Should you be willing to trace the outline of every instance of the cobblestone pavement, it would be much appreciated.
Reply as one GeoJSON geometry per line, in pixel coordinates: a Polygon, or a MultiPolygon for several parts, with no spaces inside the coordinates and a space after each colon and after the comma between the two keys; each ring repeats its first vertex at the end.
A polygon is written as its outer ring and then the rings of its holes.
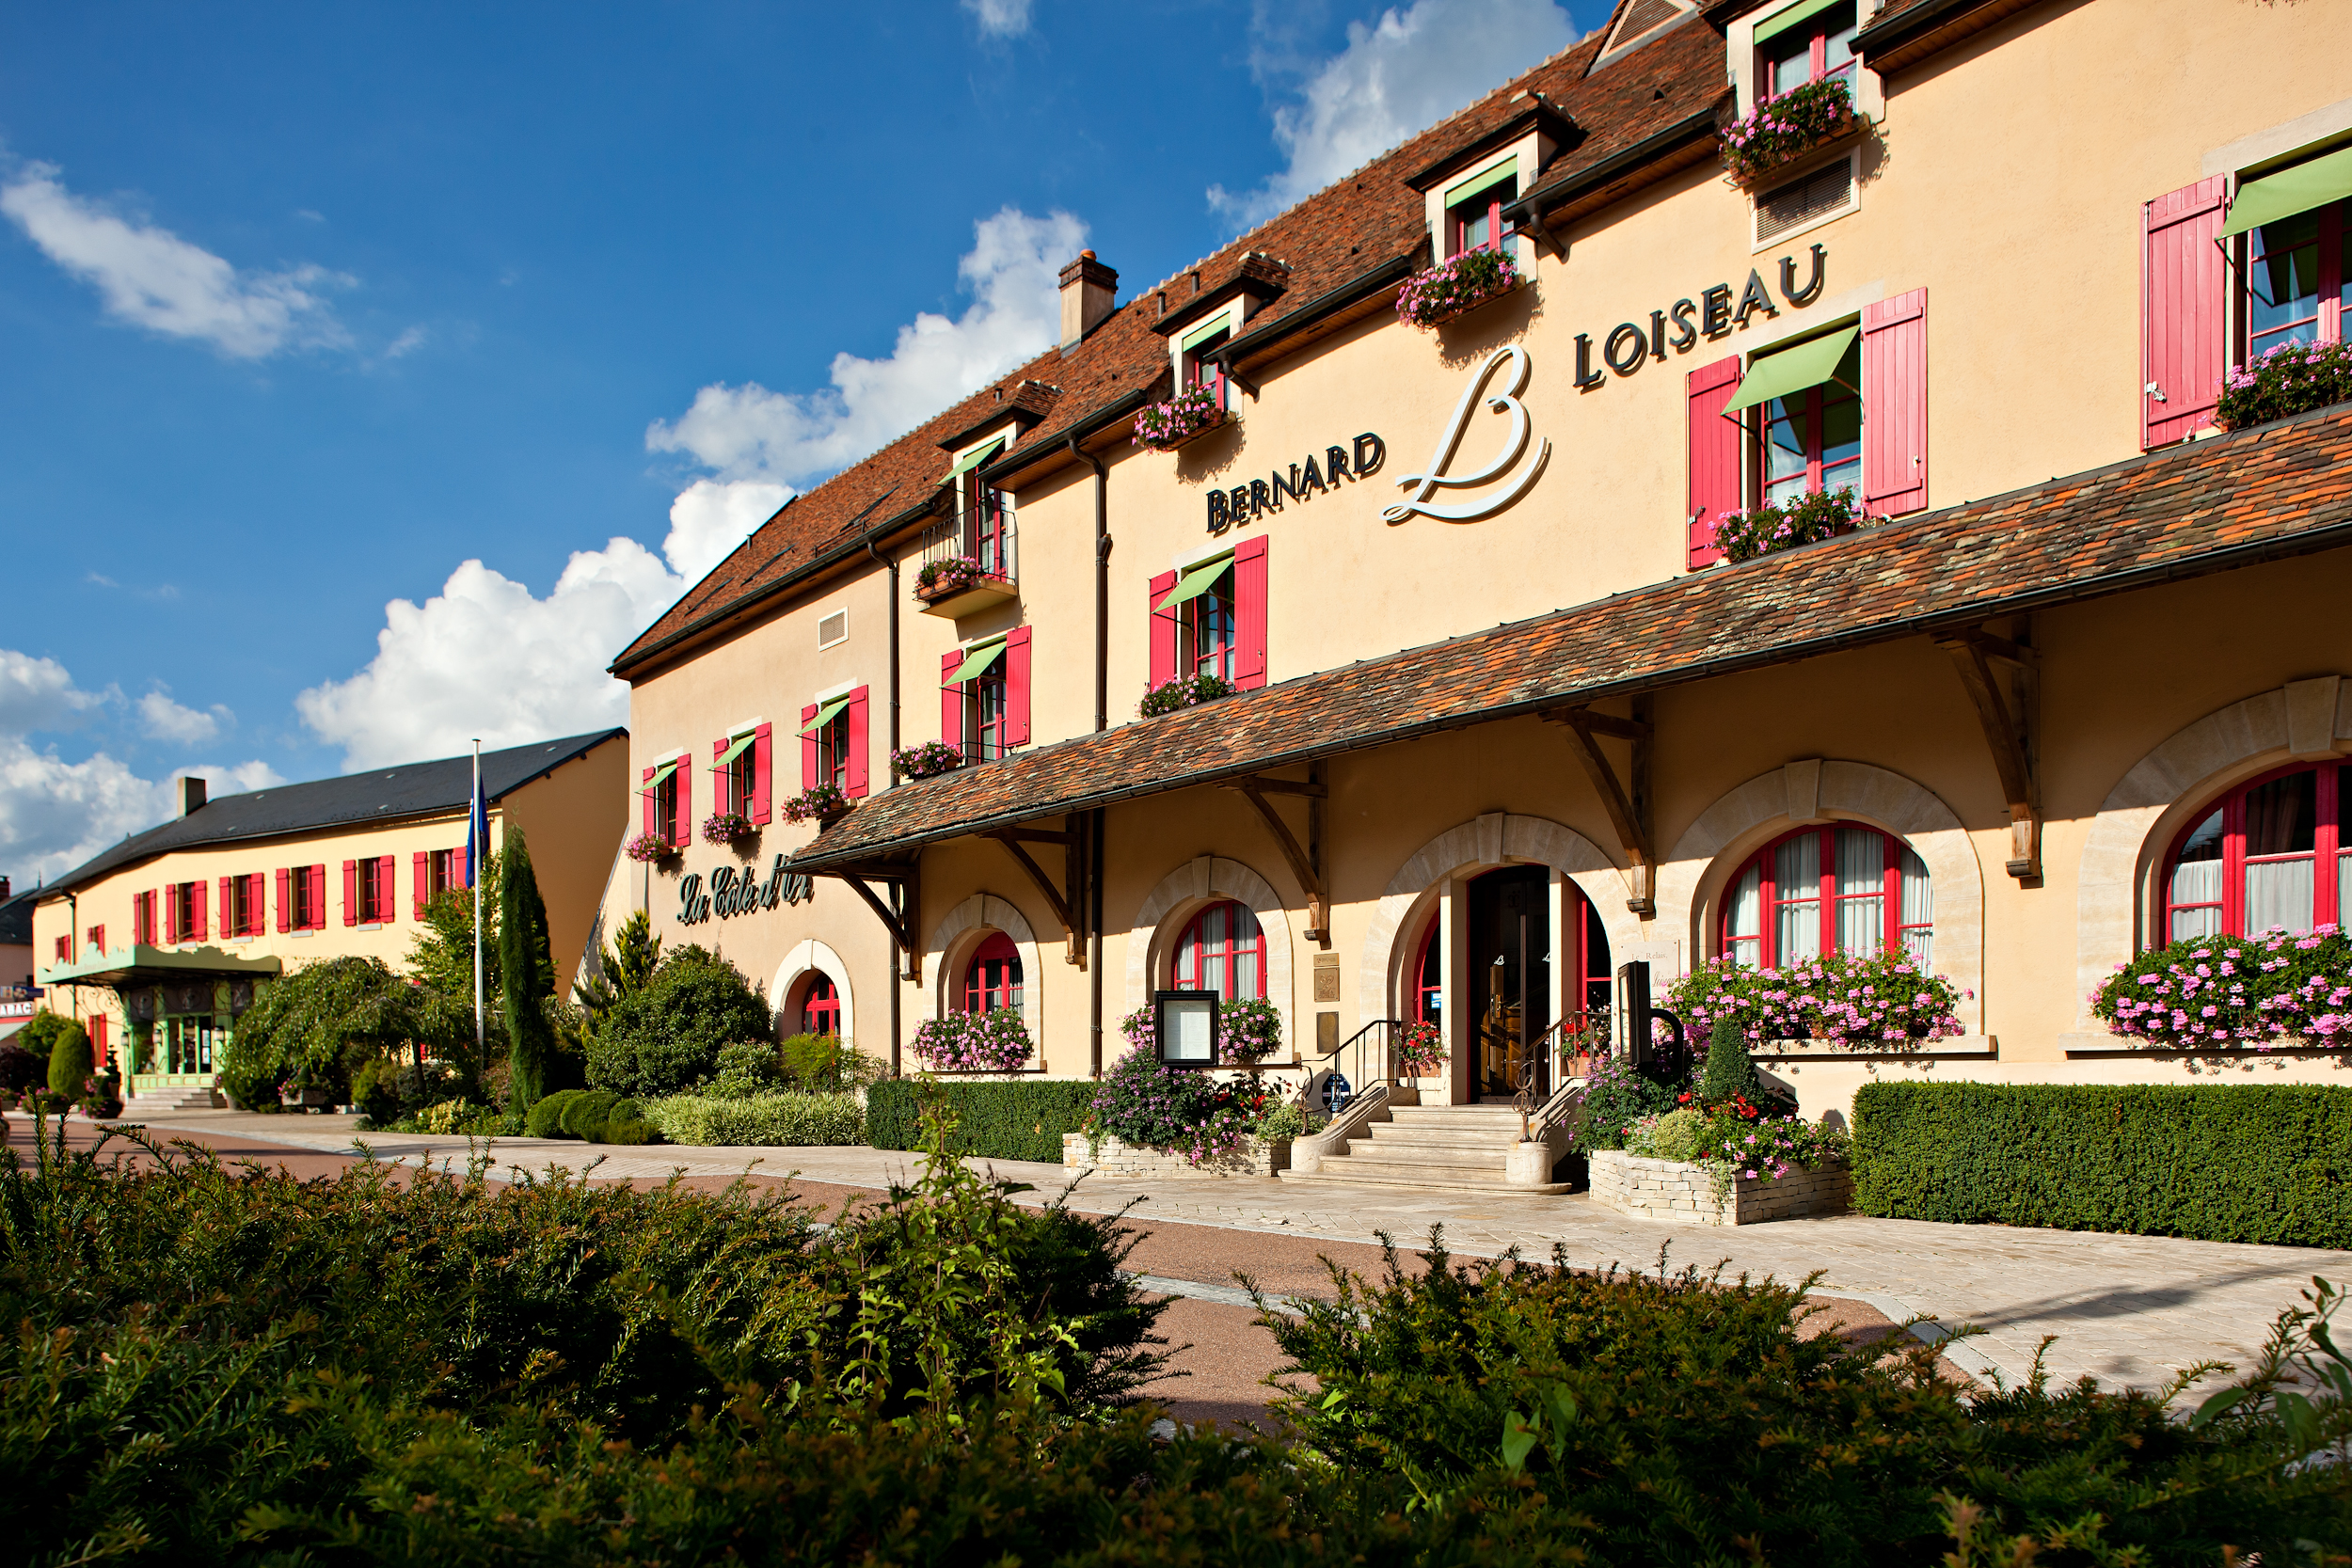
{"type": "MultiPolygon", "coordinates": [[[[1456,1254],[1549,1256],[1556,1244],[1572,1265],[1657,1268],[1662,1249],[1667,1264],[1796,1280],[1818,1272],[1820,1292],[1865,1303],[1897,1323],[1922,1314],[1947,1329],[1968,1323],[1983,1332],[1947,1353],[1959,1367],[2020,1378],[2047,1335],[2046,1367],[2063,1378],[2089,1373],[2110,1385],[2160,1386],[2180,1369],[2204,1359],[2249,1365],[2278,1311],[2295,1304],[2313,1275],[2352,1284],[2352,1252],[1836,1215],[1731,1228],[1626,1218],[1578,1196],[1513,1197],[1286,1184],[1275,1179],[1117,1180],[1088,1177],[1068,1198],[1080,1211],[1106,1213],[1134,1203],[1134,1219],[1360,1244],[1384,1231],[1413,1246],[1439,1224],[1456,1254]]],[[[598,1148],[573,1142],[503,1138],[480,1144],[499,1177],[557,1165],[598,1180],[798,1175],[809,1181],[871,1189],[910,1176],[914,1156],[860,1148],[598,1148]]],[[[177,1113],[151,1124],[341,1154],[352,1152],[351,1117],[177,1113]]],[[[470,1151],[467,1139],[371,1132],[361,1136],[377,1159],[463,1168],[470,1151]]],[[[1069,1185],[1059,1165],[991,1161],[997,1176],[1035,1186],[1017,1200],[1042,1203],[1069,1185]]],[[[1231,1286],[1212,1269],[1198,1268],[1198,1284],[1231,1286]]]]}

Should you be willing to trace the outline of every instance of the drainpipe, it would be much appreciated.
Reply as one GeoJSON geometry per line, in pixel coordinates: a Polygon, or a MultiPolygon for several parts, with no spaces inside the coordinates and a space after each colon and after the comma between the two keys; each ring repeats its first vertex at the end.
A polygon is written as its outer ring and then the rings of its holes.
{"type": "MultiPolygon", "coordinates": [[[[1073,458],[1090,467],[1094,476],[1095,622],[1094,655],[1094,733],[1107,730],[1108,560],[1113,545],[1107,531],[1107,468],[1101,459],[1084,451],[1075,433],[1066,443],[1073,458]]],[[[1098,1080],[1104,1071],[1103,974],[1103,941],[1104,811],[1091,811],[1088,851],[1090,1070],[1098,1080]]]]}
{"type": "MultiPolygon", "coordinates": [[[[901,700],[900,686],[898,563],[897,556],[883,557],[876,547],[871,532],[865,543],[870,559],[886,568],[888,577],[887,629],[890,708],[889,728],[889,749],[894,753],[901,748],[901,700]]],[[[901,1062],[902,983],[898,953],[894,948],[889,955],[890,1060],[892,1077],[898,1077],[901,1062]]],[[[893,785],[897,782],[895,772],[891,776],[893,785]]]]}

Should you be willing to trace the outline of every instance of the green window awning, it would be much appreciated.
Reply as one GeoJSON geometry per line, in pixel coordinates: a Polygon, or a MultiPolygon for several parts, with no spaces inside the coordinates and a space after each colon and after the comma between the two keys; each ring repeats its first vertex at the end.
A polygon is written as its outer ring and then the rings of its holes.
{"type": "Polygon", "coordinates": [[[1166,610],[1187,602],[1207,592],[1232,565],[1232,556],[1226,555],[1191,569],[1154,608],[1155,612],[1166,610]]]}
{"type": "Polygon", "coordinates": [[[646,787],[650,789],[658,786],[675,774],[682,758],[673,758],[667,762],[658,765],[646,787]]]}
{"type": "Polygon", "coordinates": [[[1224,314],[1220,313],[1216,319],[1191,330],[1179,339],[1179,347],[1181,352],[1191,352],[1213,337],[1229,330],[1230,323],[1224,314]]]}
{"type": "Polygon", "coordinates": [[[1466,201],[1517,177],[1517,160],[1514,156],[1446,190],[1442,204],[1449,211],[1466,201]]]}
{"type": "Polygon", "coordinates": [[[718,760],[716,767],[723,768],[730,764],[753,745],[755,738],[755,732],[746,732],[733,737],[730,745],[718,760]]]}
{"type": "Polygon", "coordinates": [[[1760,45],[1769,40],[1791,29],[1844,0],[1800,0],[1799,4],[1793,5],[1758,23],[1752,36],[1754,42],[1760,45]]]}
{"type": "Polygon", "coordinates": [[[1722,411],[1727,416],[1814,387],[1832,379],[1859,337],[1859,327],[1846,328],[1755,359],[1736,394],[1722,411]]]}
{"type": "Polygon", "coordinates": [[[1000,438],[994,441],[987,443],[958,460],[951,469],[948,480],[958,479],[992,459],[1003,450],[1006,441],[1000,438]]]}
{"type": "Polygon", "coordinates": [[[2352,148],[2346,148],[2242,184],[2230,206],[2221,234],[2226,237],[2289,217],[2352,195],[2352,148]]]}
{"type": "Polygon", "coordinates": [[[804,736],[816,735],[834,721],[848,705],[849,700],[846,696],[828,701],[821,705],[815,717],[800,728],[799,734],[804,736]]]}
{"type": "Polygon", "coordinates": [[[1007,645],[1002,639],[992,642],[967,649],[963,659],[954,674],[945,681],[945,685],[961,685],[986,673],[1003,654],[1007,645]]]}

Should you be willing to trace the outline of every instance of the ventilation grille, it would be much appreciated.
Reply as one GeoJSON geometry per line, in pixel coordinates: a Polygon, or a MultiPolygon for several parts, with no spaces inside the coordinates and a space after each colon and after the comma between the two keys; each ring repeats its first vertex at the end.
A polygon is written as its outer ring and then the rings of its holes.
{"type": "Polygon", "coordinates": [[[1677,0],[1633,0],[1621,17],[1608,47],[1613,52],[1639,40],[1645,35],[1685,14],[1692,7],[1677,0]]]}
{"type": "Polygon", "coordinates": [[[847,640],[847,613],[846,610],[820,618],[818,630],[819,646],[823,647],[847,640]]]}
{"type": "Polygon", "coordinates": [[[1762,195],[1756,201],[1756,239],[1760,244],[1849,206],[1852,197],[1852,171],[1851,158],[1841,158],[1823,168],[1762,195]]]}

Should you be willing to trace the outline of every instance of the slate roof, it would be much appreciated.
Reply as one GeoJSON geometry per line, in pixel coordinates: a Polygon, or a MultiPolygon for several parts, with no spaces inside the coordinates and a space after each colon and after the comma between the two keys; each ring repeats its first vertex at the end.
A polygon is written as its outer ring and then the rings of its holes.
{"type": "Polygon", "coordinates": [[[850,867],[930,841],[1581,702],[1673,685],[2251,563],[2352,544],[2352,411],[2341,407],[2144,456],[1735,566],[1715,568],[1565,610],[1318,673],[886,791],[864,800],[792,859],[801,870],[850,867]]]}
{"type": "MultiPolygon", "coordinates": [[[[41,889],[29,889],[0,903],[0,945],[29,945],[33,940],[33,911],[41,889]]],[[[0,983],[14,984],[13,980],[0,983]]]]}
{"type": "MultiPolygon", "coordinates": [[[[115,870],[165,852],[448,811],[464,812],[470,799],[473,758],[469,754],[220,797],[191,813],[128,838],[40,890],[43,896],[73,890],[115,870]]],[[[482,753],[485,793],[491,801],[628,733],[615,728],[482,753]]]]}
{"type": "Polygon", "coordinates": [[[614,658],[612,672],[625,677],[678,650],[855,546],[881,524],[902,524],[931,500],[948,467],[941,441],[974,429],[996,408],[1036,410],[1042,395],[1024,383],[1055,391],[1042,421],[1008,457],[1063,447],[1066,438],[1167,381],[1167,341],[1153,328],[1162,313],[1182,309],[1196,294],[1223,287],[1260,254],[1289,268],[1285,290],[1250,320],[1251,337],[1348,283],[1426,249],[1425,208],[1409,179],[1469,150],[1541,102],[1574,122],[1580,134],[1530,183],[1554,184],[1626,153],[1667,129],[1726,106],[1722,34],[1695,16],[1596,71],[1608,24],[1170,278],[1137,289],[1068,356],[1052,349],[787,504],[614,658]]]}

